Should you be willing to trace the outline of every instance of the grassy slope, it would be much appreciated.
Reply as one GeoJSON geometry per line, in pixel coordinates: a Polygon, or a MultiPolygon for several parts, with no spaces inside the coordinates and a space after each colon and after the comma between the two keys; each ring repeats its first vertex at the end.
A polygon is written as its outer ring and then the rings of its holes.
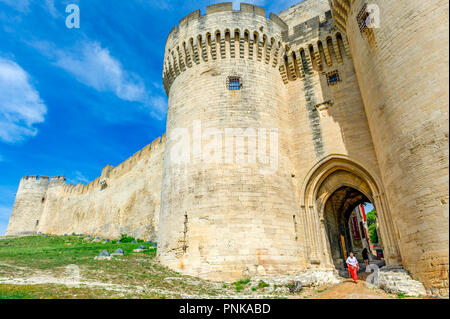
{"type": "Polygon", "coordinates": [[[93,281],[130,287],[131,292],[119,292],[97,287],[82,286],[78,288],[69,288],[64,285],[51,284],[33,285],[22,285],[0,284],[0,298],[106,298],[121,298],[125,297],[140,298],[177,298],[184,293],[215,296],[218,292],[214,284],[183,276],[164,267],[155,262],[156,248],[152,248],[140,253],[134,253],[133,249],[144,243],[117,243],[113,241],[109,243],[86,241],[76,236],[29,236],[27,237],[0,239],[0,277],[28,278],[34,274],[48,274],[55,277],[65,278],[67,265],[74,264],[80,268],[82,281],[93,281]],[[111,253],[118,248],[123,248],[125,256],[114,256],[112,260],[94,260],[101,250],[106,250],[111,253]],[[137,291],[133,286],[145,287],[143,291],[137,291]],[[167,277],[175,277],[180,279],[166,280],[167,277]],[[163,291],[155,292],[153,288],[163,291]],[[165,295],[164,290],[170,293],[165,295]]]}
{"type": "Polygon", "coordinates": [[[161,265],[155,260],[156,248],[152,248],[142,252],[132,252],[139,244],[149,245],[141,242],[135,243],[118,243],[114,241],[107,243],[88,241],[76,236],[30,236],[13,238],[0,238],[0,299],[21,298],[186,298],[210,298],[215,297],[224,298],[284,298],[288,296],[292,298],[317,298],[326,291],[327,287],[319,287],[305,288],[299,293],[291,294],[266,289],[268,285],[263,281],[252,287],[248,278],[244,278],[231,284],[215,283],[188,276],[184,276],[161,265]],[[69,265],[76,265],[80,268],[81,284],[77,287],[68,286],[60,281],[68,276],[65,268],[69,265]],[[110,260],[93,260],[103,250],[107,250],[110,254],[118,248],[122,248],[126,253],[122,256],[115,256],[110,260]],[[34,281],[23,282],[24,278],[30,280],[31,277],[34,281]]]}

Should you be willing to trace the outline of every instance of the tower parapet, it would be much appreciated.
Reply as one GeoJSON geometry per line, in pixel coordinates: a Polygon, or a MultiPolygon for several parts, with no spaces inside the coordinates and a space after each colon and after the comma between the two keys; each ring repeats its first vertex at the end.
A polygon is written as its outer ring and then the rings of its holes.
{"type": "Polygon", "coordinates": [[[232,11],[232,2],[215,4],[207,7],[206,14],[202,16],[199,10],[192,12],[179,21],[179,26],[174,26],[167,39],[165,53],[163,75],[163,83],[168,95],[171,85],[180,74],[196,65],[203,64],[225,59],[241,59],[252,60],[267,64],[275,68],[278,64],[282,38],[287,35],[287,26],[279,17],[272,13],[266,18],[264,8],[248,4],[242,3],[239,11],[232,11]]]}
{"type": "Polygon", "coordinates": [[[264,9],[243,3],[239,11],[233,11],[229,2],[208,7],[206,15],[202,16],[198,10],[181,19],[180,26],[173,29],[167,40],[163,76],[168,98],[167,133],[164,160],[159,230],[158,257],[162,263],[178,271],[213,279],[239,278],[246,274],[266,273],[277,274],[306,268],[303,248],[299,245],[293,232],[293,217],[299,209],[292,177],[292,165],[288,156],[289,114],[286,103],[287,91],[279,72],[280,59],[283,40],[287,35],[287,25],[274,15],[267,19],[264,9]],[[176,149],[180,146],[189,153],[182,164],[178,162],[176,149]],[[260,152],[257,159],[252,160],[252,138],[258,141],[260,152]]]}

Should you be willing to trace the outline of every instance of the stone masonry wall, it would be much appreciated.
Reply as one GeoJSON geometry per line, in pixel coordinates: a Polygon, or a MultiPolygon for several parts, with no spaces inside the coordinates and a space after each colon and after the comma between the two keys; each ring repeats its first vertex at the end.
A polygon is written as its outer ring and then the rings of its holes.
{"type": "MultiPolygon", "coordinates": [[[[279,44],[283,27],[266,18],[262,8],[243,5],[240,11],[231,12],[231,3],[219,13],[216,6],[208,7],[206,16],[197,16],[186,23],[181,22],[179,31],[170,35],[166,46],[167,86],[169,93],[166,152],[164,165],[158,255],[162,263],[180,272],[217,280],[237,279],[247,275],[291,273],[305,268],[305,258],[296,227],[297,205],[298,201],[292,180],[293,167],[288,156],[289,140],[288,114],[286,104],[286,91],[278,70],[279,44]],[[278,131],[278,151],[264,164],[258,156],[255,162],[249,162],[248,139],[244,142],[243,148],[226,144],[225,134],[227,129],[255,129],[256,135],[261,128],[266,129],[266,155],[270,156],[269,134],[273,128],[278,131]],[[189,48],[188,52],[199,52],[198,59],[185,68],[185,58],[176,53],[194,38],[194,49],[189,48]],[[179,144],[192,150],[187,164],[176,164],[173,152],[179,144]],[[215,142],[220,149],[219,162],[210,162],[201,156],[215,142]],[[239,90],[227,90],[227,76],[241,76],[243,87],[239,90]],[[187,128],[191,139],[184,141],[176,131],[181,128],[187,128]],[[193,129],[194,121],[199,121],[203,135],[195,136],[193,129]],[[268,170],[273,160],[277,160],[274,171],[265,174],[261,170],[268,170]],[[235,159],[237,150],[244,152],[243,162],[235,159]],[[202,151],[196,156],[194,144],[200,142],[202,151]],[[232,150],[231,162],[227,162],[226,152],[232,150]],[[183,70],[170,78],[171,69],[183,70]],[[208,33],[215,37],[215,42],[208,42],[208,33]],[[221,134],[215,141],[211,139],[214,132],[221,134]]],[[[246,136],[244,132],[236,135],[246,136]]]]}
{"type": "Polygon", "coordinates": [[[368,29],[361,33],[357,23],[357,17],[365,1],[356,0],[351,2],[341,1],[345,5],[334,4],[334,14],[339,26],[348,36],[358,79],[373,140],[394,222],[398,230],[398,238],[403,264],[413,275],[421,280],[430,293],[448,295],[449,216],[448,161],[448,86],[449,82],[448,29],[448,1],[439,0],[421,1],[377,1],[380,20],[379,28],[368,29]]]}
{"type": "Polygon", "coordinates": [[[21,235],[39,232],[61,234],[74,232],[113,238],[125,233],[144,239],[158,240],[158,258],[163,264],[183,273],[216,280],[232,280],[247,276],[281,275],[333,267],[329,237],[326,232],[324,213],[331,206],[327,201],[340,186],[357,189],[373,203],[377,211],[382,244],[388,265],[402,265],[434,295],[448,296],[449,255],[448,192],[448,1],[376,0],[380,13],[380,28],[361,30],[356,19],[365,2],[361,0],[306,0],[268,18],[263,8],[242,3],[239,11],[233,11],[231,2],[209,6],[202,17],[199,9],[185,16],[167,37],[163,68],[163,83],[168,96],[167,139],[163,136],[116,167],[106,166],[99,177],[89,184],[68,185],[63,177],[52,178],[32,176],[22,177],[6,235],[21,235]],[[228,90],[228,76],[238,77],[241,85],[240,90],[228,90]],[[340,80],[330,84],[329,74],[336,71],[340,80]],[[258,146],[255,154],[248,147],[253,143],[258,146]],[[269,143],[274,136],[277,146],[269,143]]]}
{"type": "Polygon", "coordinates": [[[6,235],[22,235],[34,233],[37,226],[38,226],[40,217],[46,203],[46,194],[49,183],[49,178],[44,176],[39,177],[37,176],[26,176],[21,179],[16,196],[12,214],[7,228],[6,235]]]}
{"type": "Polygon", "coordinates": [[[43,178],[30,177],[22,179],[18,192],[11,220],[6,235],[17,235],[26,231],[30,233],[40,232],[61,235],[74,232],[112,238],[118,238],[123,233],[144,239],[157,241],[157,234],[161,187],[162,160],[164,151],[164,135],[116,167],[108,166],[103,170],[102,175],[88,185],[81,184],[75,185],[66,184],[64,177],[55,177],[50,180],[43,178]]]}

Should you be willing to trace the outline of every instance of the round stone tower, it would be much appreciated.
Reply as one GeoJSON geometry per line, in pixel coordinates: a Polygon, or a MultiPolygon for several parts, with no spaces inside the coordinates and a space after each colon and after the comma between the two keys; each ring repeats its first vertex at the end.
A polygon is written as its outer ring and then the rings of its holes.
{"type": "Polygon", "coordinates": [[[369,4],[361,0],[330,0],[336,25],[347,34],[371,132],[397,234],[403,265],[424,283],[430,293],[448,295],[449,218],[448,211],[448,87],[449,83],[448,26],[448,1],[442,0],[418,1],[398,1],[382,0],[369,4]]]}
{"type": "Polygon", "coordinates": [[[266,19],[264,8],[242,3],[239,11],[232,11],[231,2],[208,6],[206,15],[201,16],[199,10],[187,15],[171,32],[166,43],[163,79],[168,98],[167,135],[164,162],[158,250],[158,258],[163,264],[183,273],[216,280],[228,280],[254,274],[283,274],[303,270],[306,266],[304,253],[299,239],[298,201],[295,190],[293,169],[288,157],[288,139],[286,93],[278,68],[282,49],[282,33],[288,28],[275,14],[266,19]]]}
{"type": "Polygon", "coordinates": [[[21,179],[17,192],[12,214],[6,231],[6,235],[27,235],[36,233],[37,228],[38,228],[41,215],[45,205],[49,183],[49,177],[43,176],[32,175],[30,176],[26,176],[21,179]]]}

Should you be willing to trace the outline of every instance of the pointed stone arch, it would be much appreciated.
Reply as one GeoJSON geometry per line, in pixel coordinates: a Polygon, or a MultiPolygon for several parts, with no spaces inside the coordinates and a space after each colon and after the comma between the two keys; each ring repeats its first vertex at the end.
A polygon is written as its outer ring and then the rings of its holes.
{"type": "Polygon", "coordinates": [[[383,242],[386,262],[389,266],[401,264],[401,259],[398,247],[397,232],[393,223],[382,185],[377,175],[371,172],[360,163],[343,155],[330,155],[324,158],[311,168],[306,177],[300,190],[300,212],[303,222],[305,237],[305,249],[310,266],[317,265],[322,268],[334,268],[325,225],[324,210],[326,202],[335,191],[343,187],[350,187],[358,191],[371,201],[376,209],[380,225],[380,231],[383,242]]]}

